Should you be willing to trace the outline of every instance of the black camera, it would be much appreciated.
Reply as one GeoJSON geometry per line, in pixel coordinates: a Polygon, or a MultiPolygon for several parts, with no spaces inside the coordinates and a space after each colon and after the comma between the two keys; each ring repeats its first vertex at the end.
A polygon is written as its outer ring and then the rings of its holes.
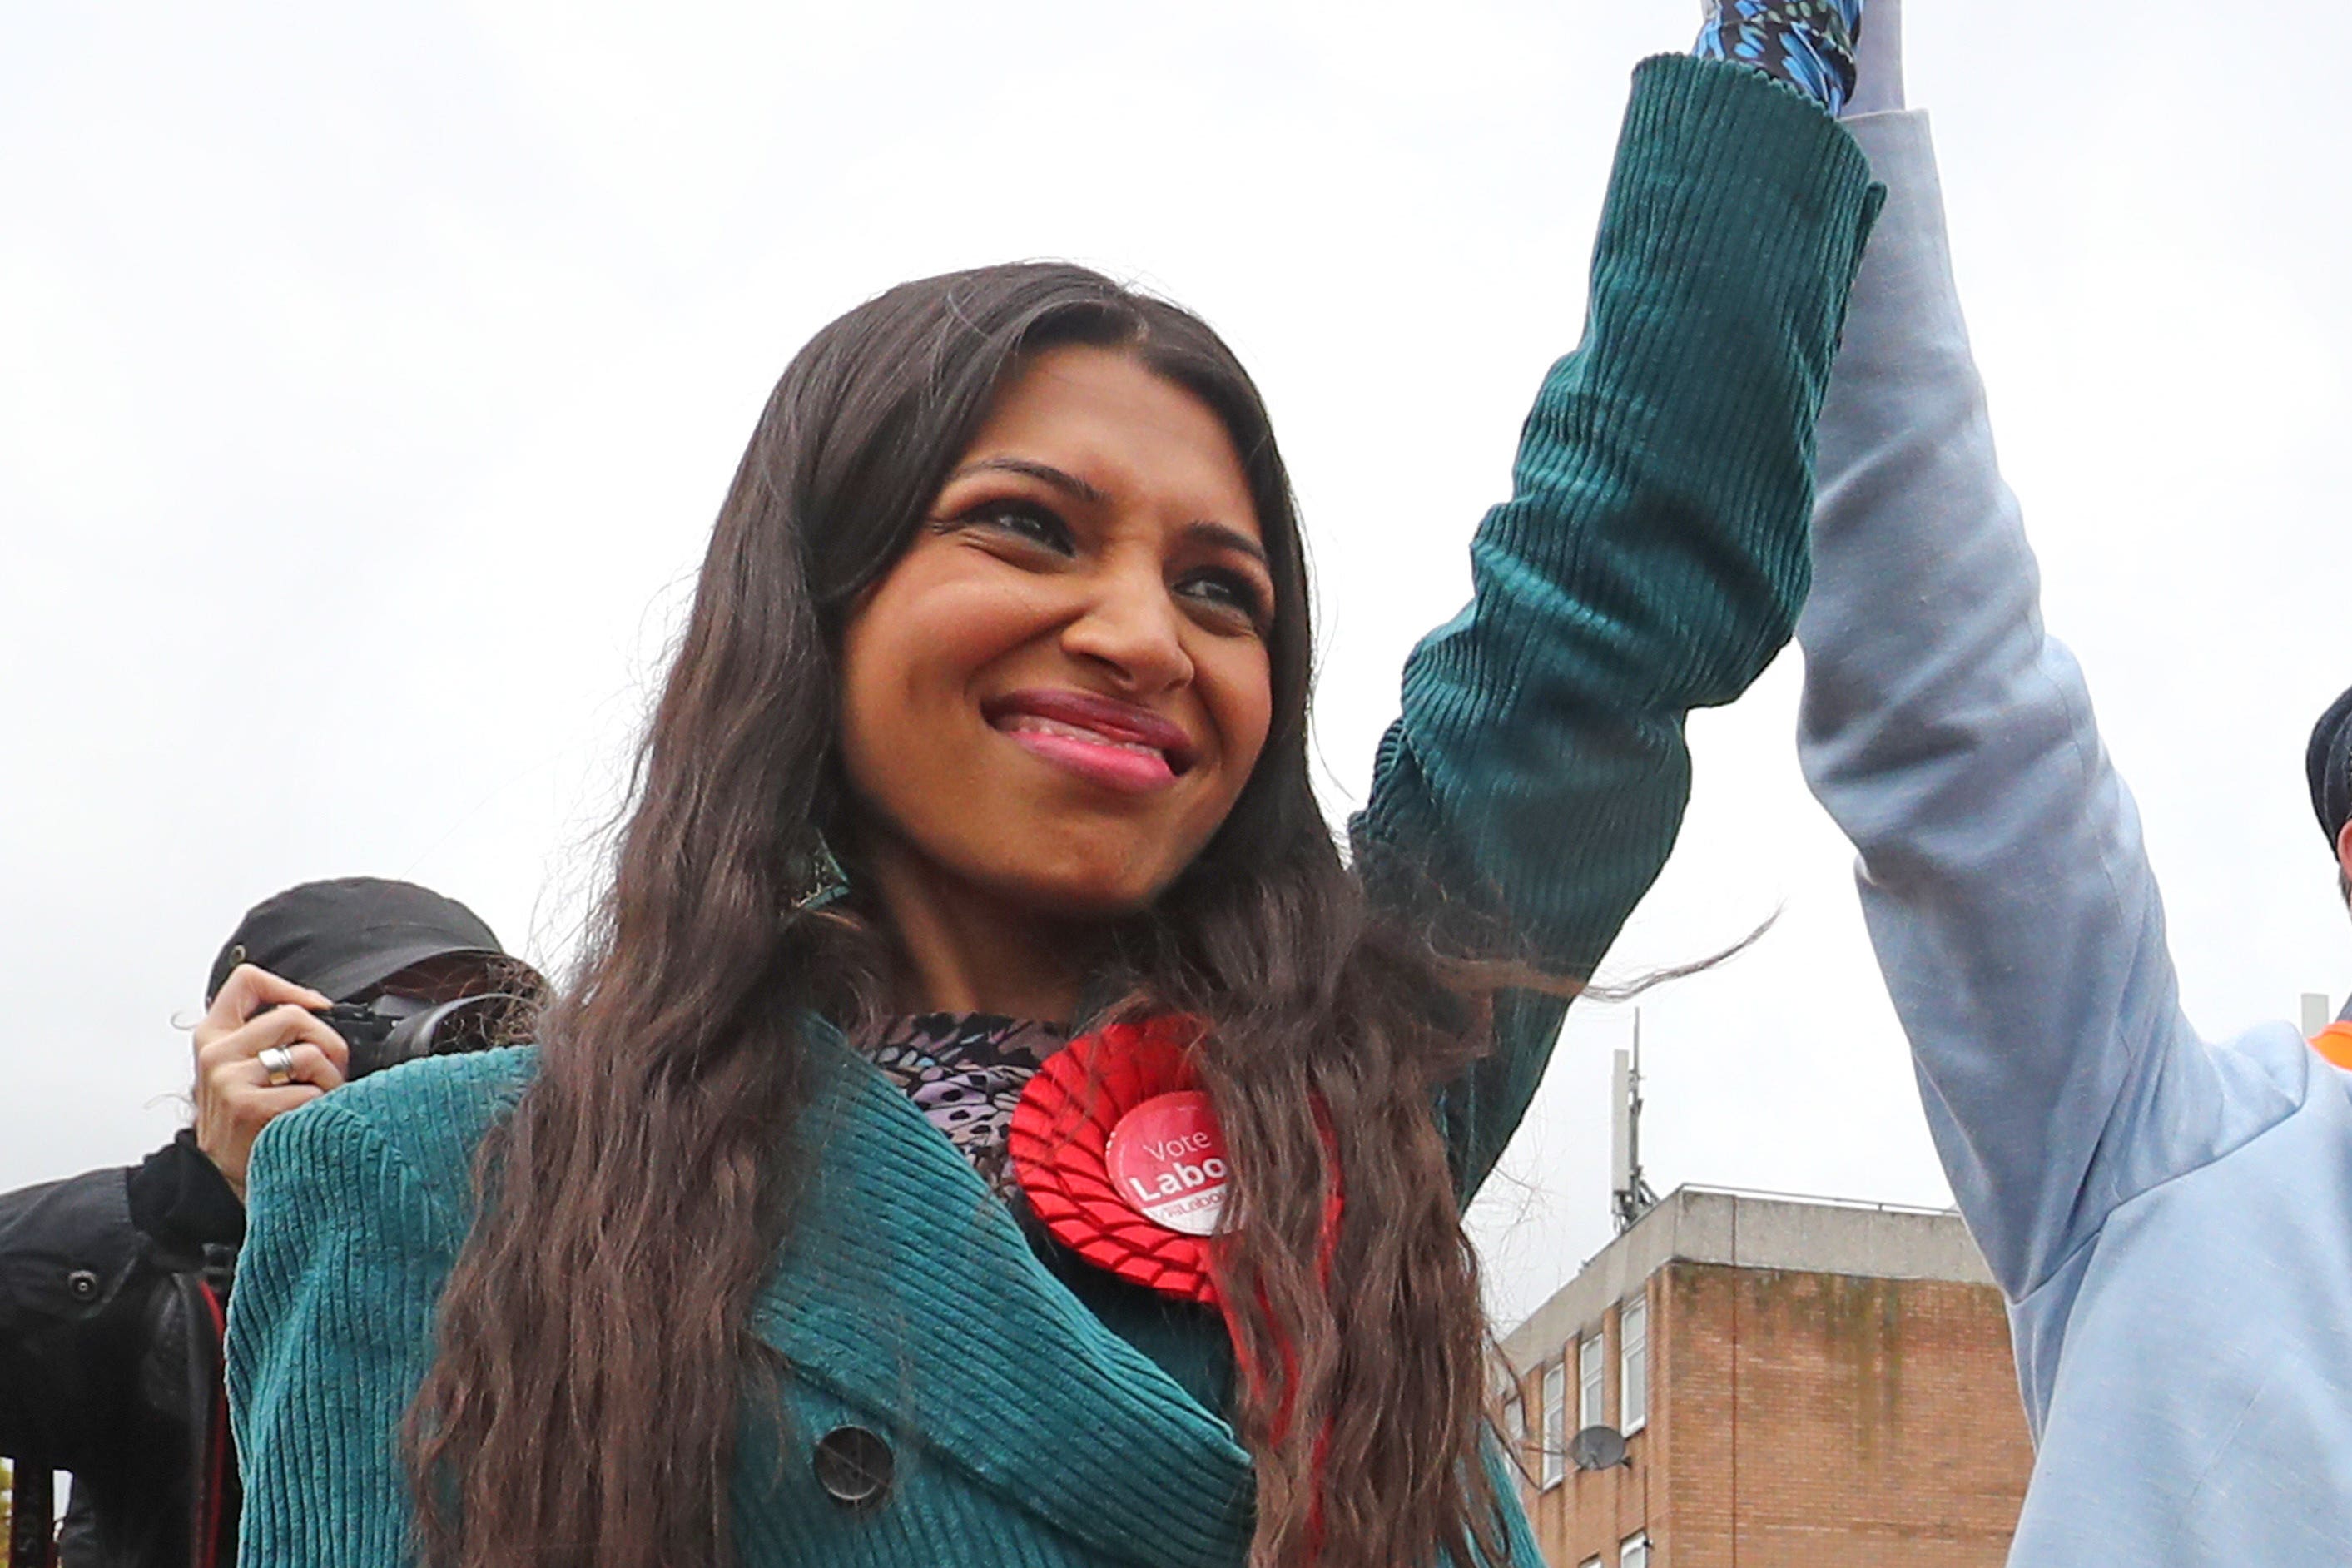
{"type": "Polygon", "coordinates": [[[525,998],[508,993],[489,993],[437,1004],[388,994],[365,1003],[343,1003],[312,1012],[345,1040],[350,1049],[346,1081],[408,1061],[433,1056],[477,1051],[516,1041],[512,1023],[525,1015],[525,998]]]}

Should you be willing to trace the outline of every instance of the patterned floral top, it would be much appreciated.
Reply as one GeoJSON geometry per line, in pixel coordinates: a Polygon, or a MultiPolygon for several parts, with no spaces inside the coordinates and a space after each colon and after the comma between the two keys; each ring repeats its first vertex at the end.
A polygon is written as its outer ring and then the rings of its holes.
{"type": "Polygon", "coordinates": [[[1006,1150],[1011,1116],[1037,1067],[1066,1043],[1066,1031],[1060,1026],[987,1015],[942,1012],[895,1017],[885,1021],[861,1048],[972,1164],[992,1188],[1011,1202],[1019,1194],[1006,1150]]]}
{"type": "Polygon", "coordinates": [[[1842,112],[1856,84],[1854,45],[1861,36],[1864,0],[1708,0],[1709,13],[1693,53],[1702,58],[1727,59],[1751,64],[1811,97],[1833,116],[1842,112]]]}

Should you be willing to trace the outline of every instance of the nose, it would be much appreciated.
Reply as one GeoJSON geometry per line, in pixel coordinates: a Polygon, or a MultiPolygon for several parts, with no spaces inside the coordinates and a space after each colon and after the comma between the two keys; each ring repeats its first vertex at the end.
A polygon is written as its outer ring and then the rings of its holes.
{"type": "Polygon", "coordinates": [[[1153,694],[1181,688],[1192,679],[1193,664],[1183,642],[1183,620],[1164,583],[1156,562],[1105,564],[1091,582],[1084,605],[1064,629],[1061,643],[1069,655],[1110,675],[1123,694],[1153,694]]]}

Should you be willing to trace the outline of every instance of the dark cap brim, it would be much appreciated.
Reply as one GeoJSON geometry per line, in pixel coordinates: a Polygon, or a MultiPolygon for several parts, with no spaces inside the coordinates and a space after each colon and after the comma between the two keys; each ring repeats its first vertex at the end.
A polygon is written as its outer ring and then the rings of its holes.
{"type": "Polygon", "coordinates": [[[440,958],[478,958],[486,961],[507,961],[506,955],[496,951],[420,942],[404,947],[392,947],[327,969],[318,979],[303,982],[336,1002],[346,1001],[415,964],[440,958]]]}
{"type": "Polygon", "coordinates": [[[207,983],[207,1005],[238,963],[248,963],[342,1001],[418,963],[443,957],[504,957],[495,933],[465,906],[428,889],[404,882],[371,878],[349,878],[299,884],[250,909],[215,960],[207,983]]]}

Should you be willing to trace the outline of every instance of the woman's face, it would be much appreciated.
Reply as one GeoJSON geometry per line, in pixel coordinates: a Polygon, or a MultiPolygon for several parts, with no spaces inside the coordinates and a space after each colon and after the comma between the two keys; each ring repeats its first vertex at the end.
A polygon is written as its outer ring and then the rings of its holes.
{"type": "Polygon", "coordinates": [[[848,779],[868,825],[924,872],[1038,913],[1060,916],[1124,911],[1148,904],[1197,855],[1229,813],[1264,748],[1272,706],[1268,640],[1275,595],[1252,496],[1225,426],[1202,402],[1118,351],[1071,346],[1040,353],[1004,389],[908,550],[858,605],[845,632],[843,747],[848,779]]]}

